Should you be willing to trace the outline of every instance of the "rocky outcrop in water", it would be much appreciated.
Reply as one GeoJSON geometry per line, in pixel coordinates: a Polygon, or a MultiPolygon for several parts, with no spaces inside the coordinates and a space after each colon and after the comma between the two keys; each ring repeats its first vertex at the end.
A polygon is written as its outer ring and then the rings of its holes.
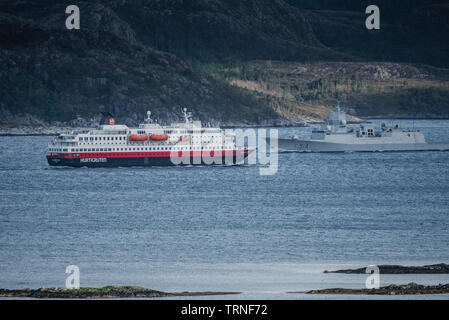
{"type": "MultiPolygon", "coordinates": [[[[379,270],[381,274],[449,274],[449,264],[442,263],[438,264],[419,266],[413,266],[391,265],[378,265],[379,270]]],[[[366,273],[366,266],[365,268],[349,269],[338,270],[332,271],[325,270],[324,273],[333,273],[356,274],[362,274],[366,273]]]]}
{"type": "Polygon", "coordinates": [[[131,286],[106,286],[108,287],[96,288],[83,288],[77,289],[55,288],[23,289],[0,289],[0,297],[29,298],[149,298],[164,297],[187,296],[223,295],[230,294],[237,294],[240,292],[186,292],[170,293],[158,291],[141,287],[131,286]]]}
{"type": "Polygon", "coordinates": [[[388,286],[381,287],[378,289],[355,289],[335,288],[315,290],[308,291],[307,294],[345,294],[368,295],[399,295],[422,294],[438,294],[449,293],[449,284],[429,285],[430,286],[415,284],[417,283],[410,283],[406,285],[398,285],[392,284],[388,286]]]}

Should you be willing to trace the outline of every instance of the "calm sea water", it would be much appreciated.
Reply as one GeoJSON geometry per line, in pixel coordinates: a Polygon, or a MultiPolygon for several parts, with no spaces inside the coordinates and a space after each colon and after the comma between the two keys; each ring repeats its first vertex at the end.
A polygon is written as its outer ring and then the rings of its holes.
{"type": "MultiPolygon", "coordinates": [[[[178,291],[195,290],[220,290],[243,291],[239,298],[304,298],[304,293],[290,294],[285,292],[332,287],[364,287],[365,275],[322,274],[323,270],[391,263],[420,265],[430,263],[449,262],[449,152],[306,154],[279,154],[279,171],[273,176],[260,176],[258,166],[178,168],[57,169],[48,167],[44,154],[49,137],[0,137],[0,287],[11,288],[65,286],[65,266],[72,264],[78,265],[81,272],[81,286],[136,285],[162,290],[178,291]]],[[[402,126],[420,128],[431,141],[449,140],[449,121],[401,121],[402,126]]],[[[381,275],[381,284],[414,282],[432,284],[449,282],[449,275],[381,275]]],[[[279,129],[280,136],[305,135],[310,128],[279,129]]],[[[448,300],[449,295],[431,296],[448,300]]]]}

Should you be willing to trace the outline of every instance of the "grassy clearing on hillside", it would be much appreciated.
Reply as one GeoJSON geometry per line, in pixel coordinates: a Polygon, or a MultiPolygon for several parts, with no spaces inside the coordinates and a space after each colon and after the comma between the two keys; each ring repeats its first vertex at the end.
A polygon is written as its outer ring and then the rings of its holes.
{"type": "Polygon", "coordinates": [[[205,64],[197,66],[199,71],[251,92],[260,98],[268,100],[270,104],[278,113],[289,118],[293,118],[305,115],[323,117],[327,112],[325,107],[331,107],[338,99],[353,114],[359,116],[377,116],[382,115],[406,117],[449,117],[449,73],[447,69],[439,69],[426,66],[390,63],[353,63],[347,62],[311,63],[307,64],[290,62],[264,61],[254,61],[247,63],[241,63],[228,66],[216,64],[205,64]]]}

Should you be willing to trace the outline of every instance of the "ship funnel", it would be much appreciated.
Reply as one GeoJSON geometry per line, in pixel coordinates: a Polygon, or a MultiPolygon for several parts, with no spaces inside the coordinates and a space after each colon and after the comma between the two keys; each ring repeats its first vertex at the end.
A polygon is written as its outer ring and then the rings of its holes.
{"type": "MultiPolygon", "coordinates": [[[[114,117],[114,115],[112,113],[108,112],[101,112],[101,116],[100,125],[110,125],[110,119],[114,119],[114,117]]],[[[114,120],[114,124],[115,124],[115,120],[114,120]]]]}
{"type": "Polygon", "coordinates": [[[328,120],[328,124],[331,126],[346,126],[347,122],[346,115],[344,111],[341,111],[340,104],[340,103],[338,100],[337,103],[335,110],[330,113],[328,120]]]}

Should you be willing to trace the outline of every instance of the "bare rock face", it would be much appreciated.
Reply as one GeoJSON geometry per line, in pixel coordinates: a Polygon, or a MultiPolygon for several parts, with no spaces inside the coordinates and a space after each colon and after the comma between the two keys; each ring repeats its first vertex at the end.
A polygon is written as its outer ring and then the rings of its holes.
{"type": "Polygon", "coordinates": [[[330,50],[321,44],[311,27],[305,15],[298,9],[281,0],[227,0],[151,1],[139,0],[135,1],[110,1],[109,5],[121,16],[132,15],[134,18],[131,24],[144,44],[175,53],[183,58],[193,58],[201,60],[226,61],[237,59],[265,59],[269,57],[276,59],[313,59],[318,57],[327,58],[343,58],[344,54],[330,50]]]}
{"type": "MultiPolygon", "coordinates": [[[[103,31],[112,34],[133,44],[138,42],[134,31],[127,22],[122,19],[111,9],[101,4],[97,3],[81,2],[78,6],[82,15],[82,29],[85,29],[95,31],[103,31]]],[[[49,29],[56,29],[65,30],[65,20],[67,16],[65,13],[65,5],[56,5],[42,11],[42,16],[38,17],[34,20],[43,26],[49,29]]]]}

